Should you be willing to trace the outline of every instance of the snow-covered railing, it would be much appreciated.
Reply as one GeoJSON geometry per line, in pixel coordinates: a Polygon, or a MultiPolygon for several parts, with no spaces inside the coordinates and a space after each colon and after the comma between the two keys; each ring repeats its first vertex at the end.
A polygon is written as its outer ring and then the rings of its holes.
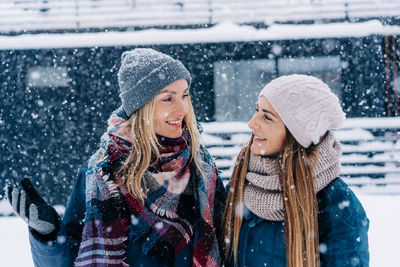
{"type": "Polygon", "coordinates": [[[227,20],[237,23],[248,23],[269,25],[276,22],[333,21],[351,21],[363,19],[400,16],[400,2],[396,0],[380,0],[378,5],[377,0],[321,0],[317,1],[293,0],[255,0],[249,1],[231,0],[94,0],[1,0],[0,4],[0,33],[16,33],[42,31],[62,31],[119,28],[144,28],[158,26],[180,26],[211,25],[227,20]]]}
{"type": "MultiPolygon", "coordinates": [[[[340,129],[334,131],[336,135],[342,143],[343,153],[341,160],[342,166],[342,171],[341,176],[350,184],[356,186],[390,184],[396,184],[400,185],[400,117],[394,118],[353,118],[347,119],[345,125],[340,129]]],[[[216,159],[216,163],[220,171],[223,179],[229,180],[231,175],[236,157],[240,150],[241,146],[249,140],[250,130],[245,122],[212,122],[202,124],[204,131],[202,135],[204,143],[212,156],[216,159]]]]}

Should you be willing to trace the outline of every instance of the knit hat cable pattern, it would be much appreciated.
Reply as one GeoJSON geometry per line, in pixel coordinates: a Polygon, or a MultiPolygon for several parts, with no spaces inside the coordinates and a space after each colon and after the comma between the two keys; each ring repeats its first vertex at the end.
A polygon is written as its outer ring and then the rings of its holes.
{"type": "Polygon", "coordinates": [[[343,123],[345,119],[345,114],[342,110],[341,106],[337,97],[324,82],[314,77],[305,75],[293,74],[295,75],[282,76],[273,80],[264,87],[258,97],[265,96],[283,121],[285,125],[297,141],[299,143],[306,148],[312,144],[317,144],[322,136],[325,134],[328,129],[339,128],[343,123]]]}

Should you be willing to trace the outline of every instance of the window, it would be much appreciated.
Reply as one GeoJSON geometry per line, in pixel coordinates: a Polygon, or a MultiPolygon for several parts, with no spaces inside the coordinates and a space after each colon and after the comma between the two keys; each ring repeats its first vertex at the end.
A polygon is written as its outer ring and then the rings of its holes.
{"type": "Polygon", "coordinates": [[[305,74],[314,76],[320,79],[326,83],[337,96],[341,99],[342,95],[342,90],[341,71],[342,67],[340,59],[340,56],[322,56],[318,57],[308,57],[286,58],[282,58],[278,59],[278,71],[279,75],[286,75],[298,73],[299,74],[305,74]]]}
{"type": "Polygon", "coordinates": [[[341,80],[342,64],[339,56],[322,56],[318,57],[277,58],[277,60],[267,59],[228,61],[220,61],[214,63],[214,79],[215,101],[215,117],[216,121],[249,121],[254,113],[255,105],[259,93],[265,85],[273,79],[277,77],[276,72],[279,76],[297,73],[311,75],[317,77],[326,83],[339,98],[341,98],[343,85],[341,80]]]}
{"type": "Polygon", "coordinates": [[[62,87],[67,87],[71,80],[68,76],[67,67],[49,67],[39,66],[37,67],[33,67],[28,70],[27,77],[27,85],[30,87],[42,88],[49,87],[53,88],[62,87]]]}
{"type": "Polygon", "coordinates": [[[214,78],[215,100],[215,119],[218,121],[248,121],[254,113],[255,105],[258,98],[258,94],[265,85],[268,82],[275,77],[275,60],[260,59],[256,60],[224,61],[214,62],[214,78]]]}

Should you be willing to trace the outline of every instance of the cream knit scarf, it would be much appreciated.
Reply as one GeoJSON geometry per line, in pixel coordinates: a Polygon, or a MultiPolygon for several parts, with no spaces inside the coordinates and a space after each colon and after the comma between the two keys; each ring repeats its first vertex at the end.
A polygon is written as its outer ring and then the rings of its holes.
{"type": "MultiPolygon", "coordinates": [[[[279,177],[280,169],[280,160],[267,157],[257,156],[251,154],[250,156],[244,191],[244,202],[248,209],[258,216],[268,220],[279,221],[284,220],[284,209],[283,196],[281,184],[279,177]]],[[[314,169],[315,173],[317,177],[316,182],[316,192],[318,192],[326,186],[340,174],[341,169],[340,158],[342,150],[339,142],[332,132],[330,130],[319,144],[319,151],[318,160],[314,169]]]]}

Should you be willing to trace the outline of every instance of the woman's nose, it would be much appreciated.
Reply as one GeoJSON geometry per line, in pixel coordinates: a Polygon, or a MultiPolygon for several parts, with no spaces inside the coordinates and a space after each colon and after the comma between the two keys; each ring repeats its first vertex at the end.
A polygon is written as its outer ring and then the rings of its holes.
{"type": "Polygon", "coordinates": [[[176,105],[175,109],[177,114],[185,116],[188,111],[188,106],[186,102],[184,101],[186,100],[179,100],[176,103],[176,105]]]}
{"type": "Polygon", "coordinates": [[[255,130],[258,126],[257,122],[256,119],[257,121],[256,115],[258,114],[254,114],[253,116],[248,123],[248,127],[253,130],[255,130]]]}

